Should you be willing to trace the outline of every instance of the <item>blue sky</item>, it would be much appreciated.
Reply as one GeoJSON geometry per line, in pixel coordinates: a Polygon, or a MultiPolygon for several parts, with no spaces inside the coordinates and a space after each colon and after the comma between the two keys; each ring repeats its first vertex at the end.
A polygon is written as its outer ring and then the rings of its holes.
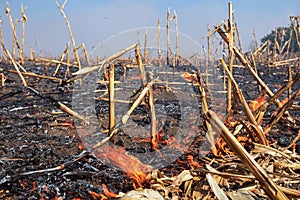
{"type": "MultiPolygon", "coordinates": [[[[153,27],[157,25],[157,20],[161,19],[161,26],[165,28],[166,22],[166,13],[168,6],[171,10],[176,10],[178,17],[179,31],[189,36],[199,42],[207,32],[207,24],[213,26],[221,23],[228,18],[228,1],[220,0],[129,0],[69,0],[64,10],[70,21],[73,33],[77,44],[85,43],[89,52],[96,44],[117,33],[135,28],[146,27],[153,27]]],[[[28,20],[26,27],[26,53],[30,46],[37,50],[42,49],[46,55],[58,55],[64,50],[65,46],[70,40],[65,22],[58,9],[54,0],[10,0],[9,3],[15,20],[21,17],[20,12],[20,5],[23,4],[26,9],[26,13],[28,20]]],[[[289,15],[300,15],[300,1],[296,0],[243,0],[232,0],[235,20],[238,24],[241,36],[243,48],[246,50],[250,46],[250,42],[253,38],[253,30],[255,30],[258,39],[265,35],[277,26],[289,26],[289,15]]],[[[0,0],[0,13],[3,23],[1,24],[6,45],[11,46],[11,31],[8,18],[5,13],[6,0],[0,0]]],[[[18,25],[19,34],[21,29],[18,25]]]]}

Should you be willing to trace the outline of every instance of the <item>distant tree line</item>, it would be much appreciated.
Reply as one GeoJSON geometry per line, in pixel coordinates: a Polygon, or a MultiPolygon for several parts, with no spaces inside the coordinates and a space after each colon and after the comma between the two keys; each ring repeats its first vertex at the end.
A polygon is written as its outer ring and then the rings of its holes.
{"type": "Polygon", "coordinates": [[[300,27],[295,27],[295,28],[292,26],[288,27],[279,27],[272,31],[261,39],[262,44],[268,41],[269,41],[270,49],[272,51],[276,50],[278,54],[281,50],[281,53],[290,52],[299,52],[299,46],[298,42],[300,38],[299,30],[297,29],[300,27]],[[276,45],[276,48],[274,48],[274,45],[276,45]]]}

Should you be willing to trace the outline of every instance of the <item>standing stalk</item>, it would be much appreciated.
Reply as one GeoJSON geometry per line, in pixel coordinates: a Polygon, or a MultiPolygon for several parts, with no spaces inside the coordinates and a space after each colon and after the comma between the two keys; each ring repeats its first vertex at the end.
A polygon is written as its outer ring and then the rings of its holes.
{"type": "MultiPolygon", "coordinates": [[[[67,53],[69,46],[68,48],[68,43],[66,47],[66,48],[63,52],[60,59],[60,62],[63,62],[64,58],[67,53]]],[[[53,74],[53,76],[57,76],[56,75],[61,65],[61,63],[59,63],[56,68],[53,74]]]]}
{"type": "Polygon", "coordinates": [[[179,64],[179,49],[178,36],[179,38],[178,33],[178,23],[176,11],[174,9],[174,16],[173,18],[175,21],[176,37],[176,45],[175,60],[175,66],[178,66],[179,64]]]}
{"type": "Polygon", "coordinates": [[[109,127],[110,131],[112,131],[115,125],[115,110],[114,93],[114,64],[112,64],[110,65],[109,74],[109,127]]]}
{"type": "MultiPolygon", "coordinates": [[[[227,89],[226,80],[227,78],[225,68],[223,68],[223,88],[225,92],[227,89]]],[[[226,42],[223,42],[222,58],[224,61],[225,59],[225,54],[226,56],[225,52],[226,46],[226,42]]]]}
{"type": "Polygon", "coordinates": [[[56,0],[56,4],[64,18],[68,28],[69,33],[73,48],[73,52],[77,63],[80,70],[81,66],[80,60],[77,49],[76,47],[77,47],[73,36],[70,23],[66,16],[64,11],[63,10],[67,2],[67,0],[65,0],[63,4],[64,5],[60,5],[56,0]]]}
{"type": "Polygon", "coordinates": [[[140,48],[139,45],[136,45],[135,52],[137,63],[140,71],[141,81],[141,82],[144,88],[147,84],[146,74],[145,72],[142,60],[140,52],[140,48]]]}
{"type": "Polygon", "coordinates": [[[273,53],[273,62],[276,62],[277,58],[276,60],[277,56],[277,47],[276,49],[277,38],[278,30],[276,26],[274,38],[273,53]]]}
{"type": "Polygon", "coordinates": [[[167,65],[170,65],[170,59],[169,61],[170,57],[170,19],[171,21],[170,12],[170,8],[168,8],[167,15],[167,24],[166,28],[167,34],[167,65]]]}
{"type": "Polygon", "coordinates": [[[161,56],[160,41],[160,30],[161,24],[160,26],[160,21],[158,18],[158,26],[157,24],[158,28],[157,31],[157,35],[158,49],[158,53],[157,51],[158,55],[158,62],[160,65],[161,56]]]}
{"type": "Polygon", "coordinates": [[[268,72],[268,76],[270,76],[270,74],[271,68],[270,70],[271,64],[271,57],[270,59],[271,54],[270,47],[270,43],[268,39],[267,50],[267,60],[268,72]]]}
{"type": "MultiPolygon", "coordinates": [[[[264,90],[266,90],[267,93],[271,98],[274,94],[270,89],[258,75],[253,69],[248,60],[244,58],[244,57],[234,45],[233,47],[233,51],[236,56],[239,60],[246,68],[253,77],[261,86],[264,90]]],[[[227,36],[224,32],[220,27],[217,27],[217,31],[225,42],[228,44],[229,40],[227,36]]],[[[280,101],[277,99],[275,99],[276,104],[280,107],[280,101]]]]}
{"type": "Polygon", "coordinates": [[[235,30],[237,34],[238,40],[239,51],[242,52],[243,52],[242,48],[242,44],[240,35],[237,23],[235,23],[235,30]]]}
{"type": "MultiPolygon", "coordinates": [[[[251,52],[251,57],[253,64],[254,69],[257,74],[258,74],[256,62],[253,54],[251,52]]],[[[258,90],[261,91],[261,87],[262,86],[258,85],[258,90]]]]}
{"type": "MultiPolygon", "coordinates": [[[[229,60],[229,70],[231,74],[233,71],[233,51],[232,46],[233,48],[233,19],[232,4],[230,1],[228,4],[229,10],[227,11],[229,11],[228,32],[228,40],[229,60]]],[[[230,113],[232,108],[232,83],[230,79],[228,79],[227,92],[227,107],[226,109],[227,113],[230,113]]]]}
{"type": "Polygon", "coordinates": [[[229,79],[230,79],[238,97],[245,110],[248,119],[254,126],[254,128],[256,132],[261,144],[268,145],[268,142],[263,131],[259,126],[254,116],[253,115],[251,110],[248,105],[244,96],[243,95],[241,90],[240,90],[238,85],[234,79],[224,60],[222,59],[220,59],[221,62],[224,68],[228,75],[229,79]]]}
{"type": "MultiPolygon", "coordinates": [[[[3,58],[6,63],[7,63],[7,57],[5,44],[2,31],[2,26],[0,26],[0,34],[1,46],[3,53],[3,58]]],[[[2,21],[0,18],[0,23],[2,23],[2,21]]]]}
{"type": "Polygon", "coordinates": [[[4,87],[5,86],[5,82],[7,78],[3,73],[0,73],[1,79],[1,86],[4,87]]]}
{"type": "Polygon", "coordinates": [[[90,60],[86,49],[85,43],[82,43],[81,45],[83,49],[85,56],[88,66],[92,65],[90,64],[90,60]]]}
{"type": "MultiPolygon", "coordinates": [[[[214,133],[210,123],[206,120],[205,121],[205,125],[207,129],[206,137],[210,143],[211,145],[211,151],[213,155],[217,155],[217,150],[215,144],[215,138],[214,140],[215,133],[214,133]]],[[[208,104],[207,102],[206,93],[205,91],[203,82],[200,76],[197,77],[199,85],[199,90],[201,97],[202,112],[205,113],[207,113],[209,110],[208,104]]]]}
{"type": "MultiPolygon", "coordinates": [[[[12,50],[13,48],[11,57],[14,58],[14,44],[18,45],[17,46],[17,47],[19,54],[19,55],[22,60],[22,53],[19,41],[17,37],[16,30],[16,26],[13,22],[12,16],[11,13],[10,7],[8,2],[6,2],[7,6],[6,7],[6,14],[8,15],[10,23],[13,33],[12,50]]],[[[22,61],[23,63],[23,60],[22,61]]]]}
{"type": "MultiPolygon", "coordinates": [[[[288,82],[291,82],[292,80],[292,75],[293,69],[292,71],[292,66],[290,66],[292,65],[288,66],[288,82]]],[[[288,97],[290,100],[292,92],[292,88],[289,88],[288,91],[288,97]]]]}
{"type": "Polygon", "coordinates": [[[148,29],[145,30],[145,34],[144,49],[144,60],[146,64],[148,61],[148,52],[147,48],[148,38],[148,29]]]}
{"type": "Polygon", "coordinates": [[[290,16],[291,26],[294,32],[296,40],[297,43],[299,48],[300,48],[300,43],[297,28],[296,30],[295,22],[297,23],[297,27],[299,27],[298,20],[297,16],[290,16]]]}
{"type": "Polygon", "coordinates": [[[211,34],[210,30],[210,26],[208,24],[207,26],[208,31],[207,36],[207,44],[208,48],[207,46],[208,49],[206,59],[205,69],[206,83],[207,84],[209,83],[208,76],[208,70],[210,63],[211,46],[210,43],[210,34],[211,34]]]}
{"type": "Polygon", "coordinates": [[[158,139],[159,139],[158,136],[156,121],[157,121],[156,118],[154,102],[154,98],[153,85],[150,85],[149,88],[149,103],[151,115],[151,139],[152,149],[155,150],[157,149],[158,139]]]}
{"type": "Polygon", "coordinates": [[[25,44],[25,24],[27,21],[27,16],[26,18],[24,7],[22,3],[21,7],[22,21],[22,36],[21,43],[22,47],[21,50],[21,59],[23,62],[24,58],[25,44]]]}

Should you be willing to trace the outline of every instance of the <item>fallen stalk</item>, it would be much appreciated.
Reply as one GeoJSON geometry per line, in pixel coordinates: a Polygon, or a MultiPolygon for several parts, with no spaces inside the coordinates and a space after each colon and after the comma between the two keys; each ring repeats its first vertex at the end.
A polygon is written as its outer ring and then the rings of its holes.
{"type": "Polygon", "coordinates": [[[58,100],[53,98],[54,97],[48,96],[46,96],[42,94],[38,91],[35,89],[31,87],[25,87],[36,95],[44,99],[48,99],[52,101],[58,108],[65,112],[66,112],[72,116],[73,116],[84,122],[85,124],[89,124],[89,123],[84,117],[80,115],[76,112],[71,109],[58,100]]]}
{"type": "Polygon", "coordinates": [[[110,130],[109,135],[109,136],[105,138],[93,146],[93,149],[95,149],[101,146],[112,138],[119,130],[122,126],[126,124],[131,114],[135,109],[141,102],[142,100],[149,90],[150,87],[152,86],[153,82],[151,82],[146,85],[146,86],[140,93],[138,97],[134,102],[130,108],[125,115],[124,115],[119,123],[117,123],[117,125],[110,130]]]}
{"type": "MultiPolygon", "coordinates": [[[[209,111],[208,106],[205,89],[204,88],[203,80],[201,78],[199,74],[197,74],[197,81],[199,86],[198,86],[201,97],[201,104],[202,112],[205,113],[209,111]]],[[[217,148],[216,150],[214,135],[215,135],[210,124],[206,121],[205,120],[205,124],[207,128],[206,138],[207,138],[211,145],[211,151],[213,155],[217,155],[217,148]]]]}
{"type": "Polygon", "coordinates": [[[264,131],[266,134],[270,132],[271,128],[276,124],[283,115],[284,113],[285,112],[292,106],[293,102],[300,94],[300,88],[291,98],[284,106],[282,106],[277,114],[272,120],[270,123],[268,123],[264,129],[264,131]]]}
{"type": "Polygon", "coordinates": [[[74,77],[70,79],[68,79],[65,83],[65,84],[68,83],[75,81],[83,77],[83,76],[88,74],[96,70],[101,70],[105,64],[109,63],[118,58],[127,52],[135,48],[137,44],[134,44],[130,46],[124,49],[123,49],[109,57],[105,59],[98,64],[93,66],[83,68],[78,70],[77,72],[71,74],[75,76],[74,77]]]}
{"type": "MultiPolygon", "coordinates": [[[[262,80],[254,70],[250,64],[239,51],[237,47],[236,46],[232,46],[233,52],[234,52],[236,56],[239,60],[246,68],[255,79],[258,83],[267,93],[271,98],[274,94],[270,89],[262,80]]],[[[222,31],[221,27],[216,27],[217,31],[224,41],[228,44],[229,42],[229,40],[227,36],[223,30],[222,31]]],[[[275,99],[275,101],[279,107],[280,101],[277,99],[275,99]]]]}
{"type": "Polygon", "coordinates": [[[70,63],[56,60],[43,58],[35,58],[36,61],[40,61],[47,62],[55,64],[58,64],[68,66],[77,67],[79,66],[70,63]]]}
{"type": "Polygon", "coordinates": [[[253,115],[249,106],[246,101],[245,97],[243,95],[241,90],[240,90],[238,85],[234,79],[234,78],[228,68],[224,60],[221,58],[220,60],[231,81],[235,91],[238,96],[239,99],[245,110],[248,120],[253,124],[258,137],[259,137],[261,143],[267,145],[268,143],[267,138],[266,140],[265,134],[259,126],[253,115]]]}
{"type": "Polygon", "coordinates": [[[214,112],[209,110],[209,111],[205,113],[206,118],[217,131],[220,132],[221,136],[226,142],[228,145],[236,154],[240,159],[249,169],[253,175],[257,178],[261,185],[269,196],[273,199],[276,200],[281,200],[288,199],[286,196],[270,177],[268,175],[264,169],[258,164],[244,148],[239,142],[232,134],[230,131],[224,124],[217,116],[214,112]]]}
{"type": "Polygon", "coordinates": [[[20,72],[13,70],[8,70],[8,72],[12,73],[16,73],[20,74],[19,73],[26,76],[36,77],[38,78],[47,79],[57,82],[61,83],[62,81],[62,79],[54,77],[43,75],[36,74],[31,72],[20,72]]]}
{"type": "Polygon", "coordinates": [[[300,73],[298,72],[295,76],[293,80],[288,82],[285,86],[281,87],[279,91],[272,96],[268,101],[263,103],[257,110],[256,119],[258,124],[260,124],[262,122],[264,114],[267,109],[268,106],[275,101],[275,99],[279,98],[284,92],[292,87],[300,78],[300,73]]]}
{"type": "Polygon", "coordinates": [[[70,161],[68,161],[58,166],[51,168],[38,170],[21,173],[12,175],[8,175],[4,177],[0,180],[0,185],[1,185],[19,178],[23,176],[26,176],[35,174],[39,174],[52,172],[64,169],[79,161],[83,159],[89,155],[90,155],[90,153],[86,151],[84,151],[79,154],[78,157],[70,161]]]}
{"type": "Polygon", "coordinates": [[[105,138],[96,144],[92,147],[93,149],[94,150],[99,147],[103,145],[103,144],[107,142],[111,139],[112,139],[115,134],[119,131],[122,125],[121,124],[120,122],[119,124],[118,124],[114,127],[112,129],[109,133],[109,136],[105,138]]]}
{"type": "Polygon", "coordinates": [[[6,52],[8,56],[11,60],[16,70],[22,81],[24,86],[26,87],[27,85],[27,83],[19,69],[16,63],[11,55],[7,49],[6,52]]]}
{"type": "Polygon", "coordinates": [[[151,83],[148,83],[144,89],[143,89],[138,97],[130,108],[127,112],[122,118],[122,120],[121,120],[123,125],[125,125],[127,122],[131,114],[135,109],[141,102],[142,100],[149,90],[150,87],[152,86],[153,82],[149,82],[151,83]]]}

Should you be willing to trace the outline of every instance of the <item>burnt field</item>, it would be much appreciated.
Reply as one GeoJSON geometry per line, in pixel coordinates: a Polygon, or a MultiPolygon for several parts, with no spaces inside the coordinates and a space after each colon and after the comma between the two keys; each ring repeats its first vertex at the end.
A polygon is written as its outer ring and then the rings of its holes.
{"type": "MultiPolygon", "coordinates": [[[[181,116],[180,120],[191,123],[182,128],[188,132],[193,125],[197,128],[196,135],[186,149],[173,161],[164,167],[154,163],[158,171],[152,171],[151,166],[142,164],[135,169],[126,170],[117,162],[111,162],[123,156],[123,150],[127,151],[126,156],[131,153],[153,151],[153,144],[148,140],[137,140],[141,137],[126,134],[131,131],[130,124],[125,127],[121,127],[111,140],[115,147],[107,147],[98,152],[91,154],[85,150],[90,150],[88,141],[83,138],[98,136],[91,142],[98,142],[107,136],[105,130],[109,128],[108,121],[108,102],[101,99],[96,100],[99,128],[93,133],[87,133],[80,123],[74,123],[74,117],[64,111],[59,102],[72,109],[72,97],[74,90],[74,83],[60,85],[52,80],[25,76],[29,87],[23,87],[20,79],[16,73],[7,73],[5,85],[0,92],[0,166],[1,170],[0,179],[0,198],[5,199],[111,199],[122,197],[124,193],[138,188],[149,189],[159,192],[166,197],[184,199],[184,196],[196,199],[211,195],[205,185],[209,185],[205,179],[207,171],[207,164],[223,172],[248,175],[249,171],[243,168],[241,163],[223,141],[217,140],[217,153],[207,151],[205,155],[199,156],[199,150],[205,138],[205,127],[200,99],[198,112],[200,121],[196,122],[191,118],[181,116]],[[187,169],[193,178],[181,179],[176,185],[173,179],[167,177],[176,177],[187,169]],[[191,180],[190,189],[186,189],[186,183],[191,180]],[[108,165],[106,160],[109,155],[111,161],[108,165]],[[160,174],[155,178],[153,172],[160,174]],[[227,165],[223,161],[235,164],[227,165]],[[163,184],[159,189],[158,184],[163,184]]],[[[256,160],[266,168],[272,166],[270,173],[272,177],[276,177],[281,172],[294,181],[277,181],[280,186],[298,190],[299,171],[297,166],[299,161],[300,143],[297,138],[300,133],[300,101],[298,97],[271,130],[266,137],[271,147],[286,153],[292,158],[272,158],[262,152],[258,153],[254,144],[255,138],[249,137],[249,133],[243,131],[236,136],[246,149],[253,155],[258,154],[256,160]],[[290,160],[295,166],[284,167],[273,163],[286,163],[280,159],[290,160]]],[[[166,146],[170,149],[165,154],[176,154],[174,146],[179,144],[166,141],[171,141],[170,134],[178,128],[176,122],[177,115],[182,115],[175,105],[167,92],[156,93],[157,99],[165,94],[169,97],[162,97],[163,101],[156,100],[156,104],[167,107],[168,117],[165,121],[168,125],[158,122],[157,129],[164,127],[163,131],[169,135],[162,135],[158,138],[157,151],[166,146]]],[[[255,80],[245,68],[234,68],[234,76],[249,104],[263,94],[263,90],[259,91],[255,80]]],[[[288,82],[287,71],[286,67],[258,67],[258,74],[274,93],[288,82]]],[[[227,179],[227,183],[220,183],[221,187],[229,193],[258,183],[251,176],[248,180],[227,179]]],[[[145,117],[146,109],[140,104],[131,117],[136,119],[134,123],[146,128],[151,123],[145,117]]],[[[246,119],[243,109],[240,105],[232,118],[226,125],[231,129],[246,119]]],[[[276,105],[270,105],[267,110],[260,126],[266,127],[279,111],[276,105]]],[[[26,69],[39,74],[44,66],[30,65],[26,69]]],[[[121,77],[124,72],[122,67],[115,67],[115,77],[121,77]]],[[[139,164],[133,157],[127,157],[119,162],[132,162],[139,164]]],[[[300,88],[299,81],[292,86],[292,94],[300,88]]],[[[258,198],[265,198],[260,192],[250,189],[258,198]]],[[[283,101],[288,95],[287,90],[279,99],[283,101]]],[[[13,67],[9,65],[1,65],[7,70],[13,67]]],[[[142,157],[146,163],[151,164],[150,159],[142,157]]],[[[46,73],[51,74],[53,69],[49,67],[46,73]]],[[[189,72],[185,67],[180,73],[189,72]]],[[[296,68],[293,68],[293,78],[296,74],[296,68]]],[[[132,167],[131,163],[122,163],[132,167]]],[[[217,69],[222,75],[222,69],[217,69]]],[[[60,78],[65,78],[63,73],[60,78]]],[[[199,91],[194,93],[199,96],[199,91]]]]}
{"type": "Polygon", "coordinates": [[[178,31],[177,14],[168,8],[166,18],[166,29],[162,28],[159,19],[156,27],[134,29],[117,34],[105,40],[88,53],[85,44],[76,45],[69,21],[64,11],[67,0],[62,4],[56,4],[66,23],[72,45],[67,44],[59,58],[47,58],[33,49],[25,50],[25,26],[27,19],[23,5],[21,7],[21,17],[14,25],[10,5],[6,3],[5,13],[8,17],[13,37],[7,47],[0,27],[1,49],[3,53],[0,58],[0,199],[51,199],[55,200],[68,199],[76,200],[83,199],[161,200],[242,199],[300,199],[300,125],[299,16],[290,16],[291,26],[285,29],[277,28],[259,46],[254,32],[253,49],[246,53],[242,49],[238,28],[233,19],[232,2],[228,3],[229,19],[211,29],[208,25],[208,33],[198,42],[178,31]]]}

